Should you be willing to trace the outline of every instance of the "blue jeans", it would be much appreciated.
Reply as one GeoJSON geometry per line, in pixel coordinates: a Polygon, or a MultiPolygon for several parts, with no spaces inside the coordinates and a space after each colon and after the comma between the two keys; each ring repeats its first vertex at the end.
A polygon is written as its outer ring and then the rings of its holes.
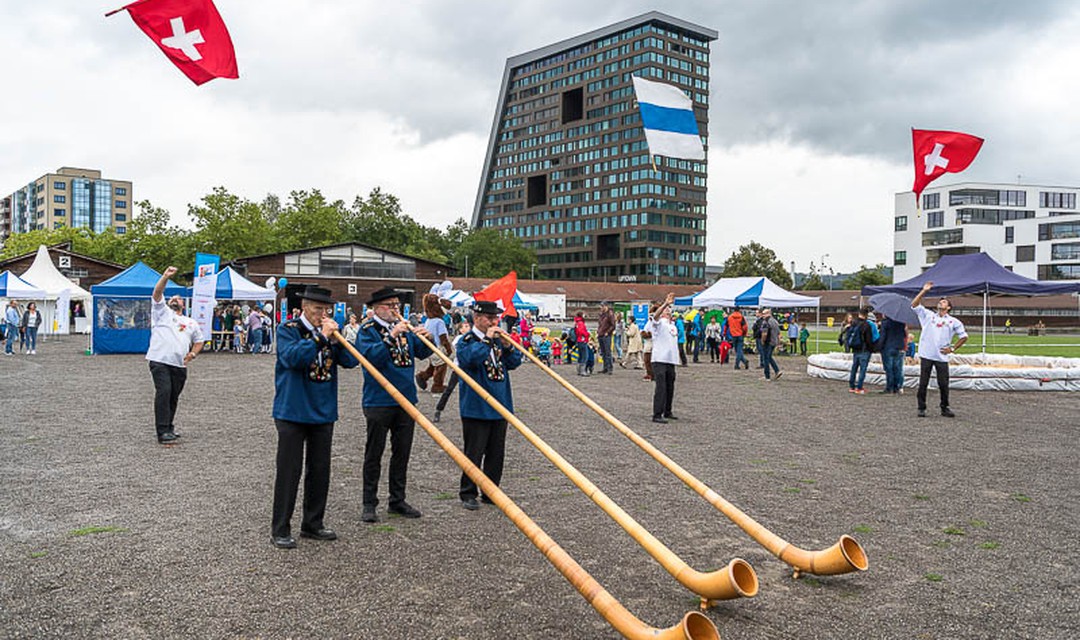
{"type": "Polygon", "coordinates": [[[624,356],[623,351],[623,345],[622,347],[623,338],[622,336],[616,335],[613,340],[613,346],[615,350],[616,355],[619,359],[623,359],[624,356]]]}
{"type": "Polygon", "coordinates": [[[261,350],[263,337],[263,331],[260,327],[259,329],[252,329],[249,336],[248,342],[250,353],[257,353],[261,350]]]}
{"type": "Polygon", "coordinates": [[[36,340],[38,332],[38,326],[32,327],[27,326],[25,330],[26,332],[26,337],[28,345],[28,350],[36,351],[36,340]]]}
{"type": "Polygon", "coordinates": [[[5,332],[6,332],[5,353],[14,353],[13,344],[18,332],[18,325],[7,322],[5,332]]]}
{"type": "Polygon", "coordinates": [[[775,370],[777,374],[781,373],[773,355],[776,345],[762,344],[761,351],[761,356],[764,368],[765,379],[770,379],[770,367],[775,370]]]}
{"type": "Polygon", "coordinates": [[[749,363],[743,352],[745,336],[737,336],[732,338],[734,353],[735,351],[735,367],[737,370],[740,362],[744,363],[747,369],[749,368],[749,363]]]}
{"type": "Polygon", "coordinates": [[[755,347],[759,356],[759,368],[763,368],[765,365],[765,359],[763,345],[760,339],[755,338],[755,347]]]}
{"type": "Polygon", "coordinates": [[[904,373],[904,354],[903,350],[897,349],[892,350],[885,350],[881,352],[882,363],[886,377],[886,391],[897,391],[903,387],[904,373]]]}
{"type": "Polygon", "coordinates": [[[863,388],[871,353],[868,351],[858,351],[852,353],[852,365],[849,377],[849,388],[854,389],[863,389],[863,388]]]}

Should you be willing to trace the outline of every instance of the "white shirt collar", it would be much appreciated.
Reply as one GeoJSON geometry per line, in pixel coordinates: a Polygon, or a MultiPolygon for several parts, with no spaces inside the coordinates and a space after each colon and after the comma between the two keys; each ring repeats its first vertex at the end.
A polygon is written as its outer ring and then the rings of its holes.
{"type": "Polygon", "coordinates": [[[478,329],[475,327],[473,327],[472,330],[473,333],[482,340],[486,339],[487,338],[486,334],[482,332],[478,329]]]}
{"type": "Polygon", "coordinates": [[[316,332],[316,328],[315,328],[304,314],[301,314],[300,318],[302,323],[312,332],[316,332]]]}
{"type": "Polygon", "coordinates": [[[373,315],[372,318],[376,321],[382,326],[388,329],[392,329],[393,325],[390,323],[383,320],[377,315],[373,315]]]}

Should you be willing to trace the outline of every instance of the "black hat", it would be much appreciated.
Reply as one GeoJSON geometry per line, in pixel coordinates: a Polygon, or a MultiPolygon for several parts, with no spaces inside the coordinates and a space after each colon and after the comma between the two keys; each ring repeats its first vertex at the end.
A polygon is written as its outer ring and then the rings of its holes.
{"type": "Polygon", "coordinates": [[[502,310],[494,301],[475,300],[471,308],[474,313],[498,315],[502,313],[502,310]]]}
{"type": "Polygon", "coordinates": [[[380,289],[371,294],[366,304],[369,306],[381,301],[396,297],[398,298],[402,297],[403,293],[390,287],[386,287],[381,289],[380,289]]]}
{"type": "Polygon", "coordinates": [[[314,285],[307,285],[303,291],[298,294],[298,298],[330,304],[334,304],[334,300],[331,296],[330,290],[314,285]]]}

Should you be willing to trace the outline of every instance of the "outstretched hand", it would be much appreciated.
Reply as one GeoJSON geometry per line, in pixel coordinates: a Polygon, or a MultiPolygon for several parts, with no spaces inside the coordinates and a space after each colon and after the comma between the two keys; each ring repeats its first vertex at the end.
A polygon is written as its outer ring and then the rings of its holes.
{"type": "Polygon", "coordinates": [[[168,266],[163,273],[163,276],[167,279],[172,278],[178,271],[177,267],[172,266],[168,266]]]}

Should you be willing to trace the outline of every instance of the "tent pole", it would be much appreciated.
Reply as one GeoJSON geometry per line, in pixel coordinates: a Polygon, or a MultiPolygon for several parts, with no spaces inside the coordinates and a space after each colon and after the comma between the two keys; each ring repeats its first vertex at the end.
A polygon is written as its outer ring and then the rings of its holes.
{"type": "Polygon", "coordinates": [[[989,286],[988,284],[984,290],[983,303],[983,311],[982,318],[983,322],[982,329],[982,354],[986,355],[986,343],[987,321],[987,304],[988,298],[989,286]]]}
{"type": "Polygon", "coordinates": [[[815,353],[820,353],[820,333],[821,329],[820,320],[820,300],[816,310],[816,319],[815,342],[815,353]]]}

